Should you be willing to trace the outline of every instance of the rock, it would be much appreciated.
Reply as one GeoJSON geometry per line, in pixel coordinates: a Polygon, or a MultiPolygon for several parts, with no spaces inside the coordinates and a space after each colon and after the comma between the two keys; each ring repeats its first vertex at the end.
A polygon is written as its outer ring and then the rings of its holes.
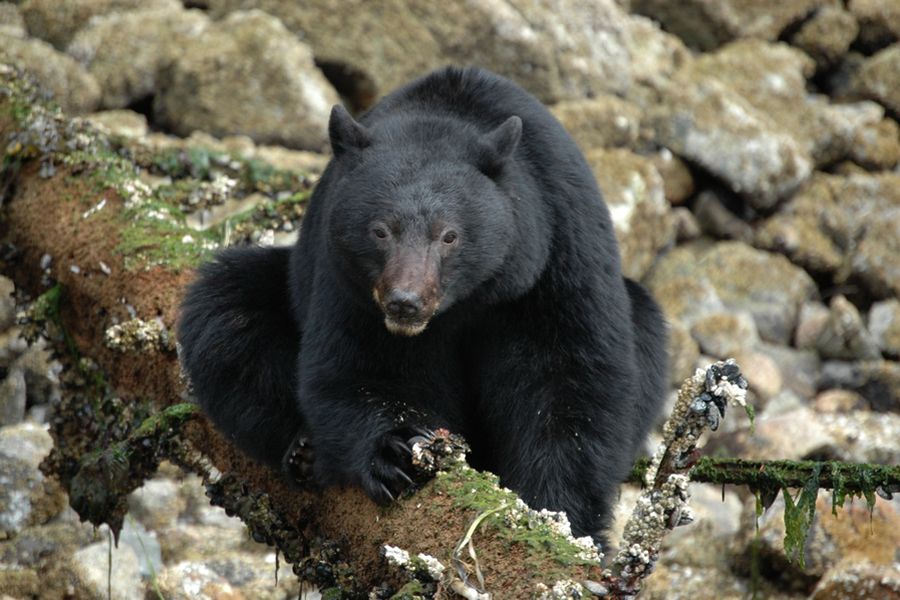
{"type": "Polygon", "coordinates": [[[800,306],[817,295],[817,288],[812,279],[802,270],[789,263],[784,257],[757,250],[740,242],[725,242],[715,245],[700,257],[696,272],[710,281],[726,308],[733,311],[747,311],[753,315],[760,336],[763,340],[786,344],[792,336],[800,306]]]}
{"type": "Polygon", "coordinates": [[[18,424],[24,419],[26,410],[26,384],[24,374],[21,369],[15,369],[8,373],[6,377],[0,381],[0,427],[18,424]]]}
{"type": "Polygon", "coordinates": [[[698,194],[693,204],[693,212],[702,231],[711,236],[722,239],[732,239],[748,243],[753,241],[753,229],[743,220],[727,208],[723,198],[724,192],[719,190],[707,189],[698,194]]]}
{"type": "Polygon", "coordinates": [[[88,523],[69,522],[61,520],[55,520],[49,523],[24,528],[9,540],[0,542],[0,564],[14,564],[27,567],[38,567],[50,557],[64,557],[78,548],[99,540],[93,526],[88,523]]]}
{"type": "Polygon", "coordinates": [[[879,348],[875,340],[866,328],[858,309],[842,295],[837,295],[831,299],[829,316],[819,333],[816,342],[816,347],[823,358],[849,359],[859,359],[863,360],[880,358],[879,348]]]}
{"type": "Polygon", "coordinates": [[[45,426],[26,422],[14,426],[0,428],[0,456],[21,462],[29,468],[37,470],[40,464],[53,448],[53,441],[45,426]]]}
{"type": "Polygon", "coordinates": [[[838,440],[809,407],[801,406],[784,413],[770,416],[764,413],[757,416],[752,436],[748,430],[742,430],[731,434],[729,439],[716,438],[710,440],[710,454],[722,448],[727,448],[729,455],[754,460],[772,460],[776,459],[795,460],[828,457],[841,458],[838,440]]]}
{"type": "Polygon", "coordinates": [[[812,350],[816,348],[817,341],[831,314],[827,306],[818,301],[811,301],[803,304],[800,309],[797,326],[794,336],[794,346],[801,350],[812,350]]]}
{"type": "Polygon", "coordinates": [[[836,64],[847,51],[852,43],[856,38],[860,28],[854,15],[839,6],[823,6],[807,21],[799,29],[790,39],[791,43],[803,50],[815,60],[819,69],[824,69],[836,64]]]}
{"type": "Polygon", "coordinates": [[[71,559],[74,572],[83,586],[92,593],[93,597],[107,597],[108,582],[111,586],[110,598],[126,600],[143,597],[144,589],[140,574],[139,559],[132,547],[124,544],[110,548],[111,541],[103,541],[89,545],[74,552],[71,559]],[[112,552],[112,572],[114,576],[110,578],[109,553],[112,552]]]}
{"type": "Polygon", "coordinates": [[[102,90],[101,104],[105,108],[123,108],[135,102],[152,96],[157,90],[158,73],[169,65],[181,52],[186,39],[196,37],[206,29],[210,20],[199,10],[174,10],[170,7],[115,13],[94,17],[86,27],[77,33],[66,51],[85,66],[99,83],[102,90]]]}
{"type": "Polygon", "coordinates": [[[705,249],[694,245],[682,245],[665,254],[654,266],[645,281],[654,297],[660,304],[669,322],[678,321],[688,328],[695,322],[709,314],[724,312],[725,307],[712,284],[703,274],[696,271],[696,264],[705,249]]]}
{"type": "Polygon", "coordinates": [[[687,567],[676,565],[669,565],[662,562],[656,565],[653,575],[646,580],[641,592],[641,598],[647,600],[742,600],[753,595],[748,584],[739,580],[727,570],[687,567]]]}
{"type": "Polygon", "coordinates": [[[777,2],[748,2],[744,0],[687,0],[675,3],[668,0],[631,0],[632,10],[650,17],[660,22],[665,29],[677,35],[691,48],[701,50],[711,50],[733,39],[748,37],[774,41],[788,26],[800,21],[820,6],[830,4],[829,0],[789,0],[777,2]]]}
{"type": "Polygon", "coordinates": [[[860,27],[859,38],[859,43],[869,51],[878,50],[900,39],[900,6],[892,0],[850,0],[848,4],[849,11],[856,17],[860,27]]]}
{"type": "Polygon", "coordinates": [[[773,121],[777,131],[786,134],[803,148],[804,155],[812,158],[817,166],[829,165],[846,155],[852,143],[856,129],[866,117],[873,118],[869,111],[858,114],[848,107],[832,106],[825,97],[808,94],[807,81],[815,72],[815,63],[804,53],[783,43],[769,43],[758,40],[748,39],[730,43],[713,53],[702,55],[685,67],[695,80],[705,77],[715,78],[728,86],[760,113],[773,121]]]}
{"type": "Polygon", "coordinates": [[[180,485],[172,480],[164,478],[154,478],[144,482],[142,486],[130,494],[128,498],[128,511],[136,520],[149,529],[159,531],[175,526],[179,516],[186,508],[187,502],[180,494],[180,485]]]}
{"type": "Polygon", "coordinates": [[[756,350],[770,357],[781,371],[784,387],[806,401],[812,399],[820,386],[820,379],[822,364],[817,353],[813,351],[800,350],[781,345],[762,342],[756,346],[756,350]]]}
{"type": "Polygon", "coordinates": [[[157,581],[158,590],[164,598],[175,600],[243,600],[244,596],[233,587],[227,580],[208,566],[202,563],[181,562],[173,565],[168,565],[158,574],[157,581]]]}
{"type": "Polygon", "coordinates": [[[889,411],[900,412],[900,363],[892,361],[872,360],[856,362],[830,361],[823,363],[821,384],[823,388],[834,387],[856,391],[866,399],[873,410],[883,412],[889,411]]]}
{"type": "Polygon", "coordinates": [[[779,583],[787,589],[805,591],[814,586],[819,579],[840,562],[849,561],[889,566],[894,563],[896,549],[900,543],[900,518],[896,504],[878,499],[871,513],[863,502],[847,503],[842,507],[836,507],[837,515],[832,515],[832,500],[830,491],[821,490],[816,501],[816,514],[806,541],[803,565],[789,559],[784,550],[784,501],[781,494],[761,517],[755,519],[755,507],[749,501],[745,506],[744,528],[739,543],[739,555],[745,569],[750,560],[757,560],[760,571],[777,576],[779,583]],[[873,536],[872,531],[880,532],[873,536]]]}
{"type": "Polygon", "coordinates": [[[161,549],[157,532],[145,529],[142,524],[131,519],[126,519],[119,534],[119,544],[130,546],[140,559],[139,569],[141,577],[146,580],[154,578],[156,573],[163,568],[161,549]]]}
{"type": "Polygon", "coordinates": [[[122,12],[142,8],[154,8],[175,10],[181,7],[179,0],[67,0],[63,2],[56,0],[27,0],[21,3],[20,7],[30,35],[45,40],[61,50],[65,49],[73,36],[95,16],[116,12],[122,12]]]}
{"type": "Polygon", "coordinates": [[[835,283],[841,284],[851,278],[858,279],[876,299],[896,296],[900,290],[900,264],[895,259],[900,237],[900,174],[891,173],[840,175],[817,173],[778,212],[761,225],[761,231],[756,240],[757,245],[784,253],[794,262],[814,272],[831,275],[835,283]]]}
{"type": "Polygon", "coordinates": [[[849,390],[832,389],[821,392],[815,397],[813,405],[816,411],[822,413],[846,413],[864,408],[865,404],[864,398],[857,393],[849,390]]]}
{"type": "Polygon", "coordinates": [[[623,273],[628,277],[640,280],[649,268],[659,251],[674,242],[674,227],[668,210],[669,206],[664,197],[662,180],[649,160],[624,149],[595,149],[585,155],[592,169],[604,198],[609,207],[622,258],[623,273]]]}
{"type": "Polygon", "coordinates": [[[15,533],[29,526],[44,523],[51,517],[59,513],[66,504],[66,498],[56,479],[46,479],[38,467],[52,447],[52,440],[45,427],[25,422],[17,425],[0,428],[0,537],[5,533],[15,533]]]}
{"type": "Polygon", "coordinates": [[[761,401],[763,405],[782,391],[784,380],[781,369],[774,359],[764,353],[742,348],[722,357],[733,357],[741,367],[741,371],[749,383],[749,388],[761,401]]]}
{"type": "Polygon", "coordinates": [[[14,3],[5,2],[0,4],[0,35],[23,38],[27,35],[25,23],[18,5],[14,3]]]}
{"type": "Polygon", "coordinates": [[[347,96],[362,109],[382,94],[429,70],[447,64],[477,64],[511,78],[550,105],[561,100],[585,98],[604,92],[622,94],[628,90],[634,80],[666,72],[688,55],[681,43],[645,19],[626,14],[613,0],[555,0],[537,3],[526,0],[499,0],[490,2],[438,3],[419,0],[391,0],[385,3],[357,3],[353,10],[337,11],[329,0],[316,0],[300,4],[278,0],[208,0],[210,16],[217,19],[237,9],[259,8],[275,16],[313,47],[318,62],[350,82],[347,96]]]}
{"type": "Polygon", "coordinates": [[[185,41],[182,52],[160,78],[160,93],[154,97],[154,113],[157,120],[182,136],[198,128],[218,136],[237,133],[248,135],[257,142],[276,143],[297,148],[322,149],[327,143],[326,127],[331,106],[338,102],[336,93],[315,66],[311,51],[282,25],[277,19],[259,11],[235,12],[223,21],[213,24],[198,36],[185,41]]]}
{"type": "Polygon", "coordinates": [[[864,61],[853,83],[852,92],[859,97],[873,100],[880,103],[895,114],[900,114],[900,43],[895,43],[864,61]]]}
{"type": "Polygon", "coordinates": [[[10,279],[0,275],[0,331],[5,331],[11,327],[15,322],[16,310],[15,298],[13,296],[15,289],[15,283],[10,279]]]}
{"type": "Polygon", "coordinates": [[[825,413],[818,415],[822,424],[839,445],[842,459],[855,462],[895,465],[900,463],[900,415],[892,413],[874,413],[868,410],[858,410],[847,413],[825,413]]]}
{"type": "Polygon", "coordinates": [[[149,127],[145,115],[129,110],[114,110],[102,111],[89,114],[85,118],[95,126],[111,135],[135,138],[143,138],[149,134],[149,127]]]}
{"type": "Polygon", "coordinates": [[[724,359],[743,349],[753,348],[759,339],[755,323],[750,313],[713,313],[695,321],[690,331],[704,353],[720,359],[724,359]]]}
{"type": "Polygon", "coordinates": [[[900,300],[894,298],[874,303],[870,309],[868,317],[868,327],[878,346],[885,354],[896,358],[900,356],[900,300]]]}
{"type": "MultiPolygon", "coordinates": [[[[263,600],[279,600],[297,597],[300,591],[298,578],[287,576],[279,577],[277,585],[274,584],[273,575],[275,564],[275,552],[268,552],[264,554],[242,554],[238,553],[222,554],[203,562],[180,563],[182,574],[190,568],[185,565],[191,564],[195,574],[204,573],[208,578],[211,573],[223,579],[239,597],[263,600]]],[[[175,594],[175,598],[183,597],[175,594]]],[[[217,581],[211,577],[211,581],[217,581]]],[[[223,585],[222,589],[228,589],[223,585]]]]}
{"type": "Polygon", "coordinates": [[[649,156],[651,160],[663,179],[665,197],[672,205],[677,206],[681,205],[694,193],[695,187],[694,178],[685,162],[676,156],[669,149],[663,148],[659,151],[649,156]]]}
{"type": "Polygon", "coordinates": [[[735,192],[743,196],[757,208],[769,209],[799,186],[810,174],[812,165],[808,152],[769,115],[758,110],[731,88],[711,76],[699,76],[686,67],[667,80],[657,80],[634,97],[645,111],[645,121],[653,130],[656,142],[686,160],[697,164],[723,181],[735,192]]]}
{"type": "Polygon", "coordinates": [[[811,595],[809,600],[843,600],[847,598],[877,598],[881,600],[900,600],[900,568],[896,565],[873,565],[867,562],[861,562],[849,560],[830,569],[817,584],[811,595]]]}
{"type": "Polygon", "coordinates": [[[702,233],[699,224],[693,214],[688,208],[681,206],[674,206],[671,212],[671,215],[674,223],[676,244],[694,240],[700,237],[702,233]]]}
{"type": "Polygon", "coordinates": [[[857,164],[869,170],[889,170],[896,166],[900,160],[900,127],[893,119],[883,118],[875,123],[861,126],[856,132],[849,153],[849,158],[857,164]]]}
{"type": "Polygon", "coordinates": [[[573,137],[583,152],[598,148],[614,148],[618,147],[633,148],[637,141],[640,128],[640,111],[637,106],[619,97],[608,94],[601,94],[596,97],[588,99],[563,101],[551,107],[551,111],[573,137]]]}
{"type": "Polygon", "coordinates": [[[669,378],[670,386],[677,387],[687,378],[693,375],[695,366],[700,356],[698,345],[687,328],[678,320],[670,322],[668,343],[669,347],[669,378]]]}
{"type": "Polygon", "coordinates": [[[50,92],[54,101],[67,113],[75,115],[93,111],[100,101],[100,89],[97,82],[83,67],[70,57],[56,50],[46,42],[34,39],[23,39],[0,34],[0,59],[17,64],[32,74],[42,88],[50,92]]]}
{"type": "Polygon", "coordinates": [[[876,298],[900,297],[900,224],[900,203],[882,213],[881,217],[886,220],[872,219],[868,224],[864,237],[859,243],[851,263],[854,274],[860,279],[876,298]]]}

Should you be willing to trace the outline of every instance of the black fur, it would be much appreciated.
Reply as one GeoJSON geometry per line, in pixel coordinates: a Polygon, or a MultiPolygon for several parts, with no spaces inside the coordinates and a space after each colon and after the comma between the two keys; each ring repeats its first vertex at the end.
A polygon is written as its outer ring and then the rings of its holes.
{"type": "Polygon", "coordinates": [[[609,214],[587,164],[568,134],[538,101],[510,81],[481,70],[447,68],[415,81],[383,99],[357,122],[339,108],[334,111],[329,127],[335,154],[310,201],[299,241],[288,260],[285,249],[228,250],[203,269],[185,299],[179,334],[185,366],[199,399],[216,424],[247,452],[277,467],[294,437],[311,437],[317,483],[361,485],[375,500],[385,501],[406,487],[407,439],[441,426],[464,435],[472,447],[472,464],[492,471],[534,507],[566,510],[577,534],[597,535],[607,523],[617,485],[626,475],[665,394],[665,324],[655,303],[639,285],[623,278],[609,214]],[[418,303],[419,311],[409,319],[392,317],[383,296],[398,289],[418,303]]]}

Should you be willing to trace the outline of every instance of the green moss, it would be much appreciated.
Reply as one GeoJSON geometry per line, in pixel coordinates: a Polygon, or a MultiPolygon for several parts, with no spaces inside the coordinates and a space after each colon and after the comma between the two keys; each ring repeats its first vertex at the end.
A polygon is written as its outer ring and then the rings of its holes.
{"type": "MultiPolygon", "coordinates": [[[[463,466],[438,474],[435,481],[436,490],[452,499],[455,507],[481,514],[490,512],[479,527],[490,527],[496,530],[500,538],[508,544],[520,544],[534,551],[535,571],[551,575],[545,567],[537,568],[537,562],[543,561],[548,554],[562,566],[581,565],[595,565],[593,561],[584,558],[584,548],[577,546],[555,531],[547,521],[519,508],[518,497],[512,492],[501,487],[496,476],[463,466]],[[501,511],[496,509],[506,506],[501,511]]],[[[560,577],[566,574],[560,570],[560,577]]]]}
{"type": "Polygon", "coordinates": [[[123,211],[122,217],[127,224],[120,232],[120,241],[115,251],[123,255],[126,269],[130,270],[157,265],[161,265],[174,269],[196,266],[211,255],[218,246],[221,236],[215,231],[196,231],[187,226],[182,211],[177,207],[161,201],[151,200],[139,204],[134,208],[123,211]]]}
{"type": "Polygon", "coordinates": [[[390,597],[390,600],[423,600],[426,598],[424,586],[418,581],[414,580],[406,584],[398,590],[395,594],[390,597]]]}

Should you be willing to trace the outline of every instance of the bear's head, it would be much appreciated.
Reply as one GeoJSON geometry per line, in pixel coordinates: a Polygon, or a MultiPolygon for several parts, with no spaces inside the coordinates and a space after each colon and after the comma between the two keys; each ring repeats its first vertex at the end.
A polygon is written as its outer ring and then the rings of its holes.
{"type": "Polygon", "coordinates": [[[328,129],[335,156],[326,216],[331,258],[368,305],[378,309],[389,332],[410,337],[421,333],[433,318],[469,296],[498,273],[513,246],[517,232],[514,195],[503,173],[519,143],[523,122],[515,115],[487,133],[448,117],[408,116],[375,120],[369,128],[357,122],[340,106],[333,109],[328,129]]]}

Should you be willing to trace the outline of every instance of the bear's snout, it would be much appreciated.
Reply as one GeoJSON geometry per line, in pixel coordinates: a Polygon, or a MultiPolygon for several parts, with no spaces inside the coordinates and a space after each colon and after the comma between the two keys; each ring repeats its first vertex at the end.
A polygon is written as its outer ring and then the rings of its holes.
{"type": "Polygon", "coordinates": [[[422,311],[424,306],[422,300],[418,294],[414,292],[405,290],[395,289],[391,291],[386,299],[385,307],[385,311],[387,315],[395,319],[416,319],[422,311]]]}

